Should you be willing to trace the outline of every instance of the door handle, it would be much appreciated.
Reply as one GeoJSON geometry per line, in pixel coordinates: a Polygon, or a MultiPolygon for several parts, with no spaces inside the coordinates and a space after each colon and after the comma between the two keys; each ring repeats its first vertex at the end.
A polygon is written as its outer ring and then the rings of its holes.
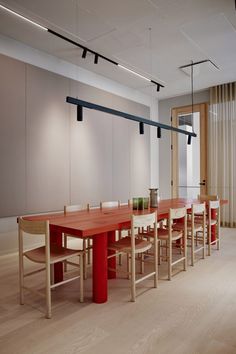
{"type": "Polygon", "coordinates": [[[205,181],[201,182],[198,184],[204,186],[206,185],[205,181]]]}

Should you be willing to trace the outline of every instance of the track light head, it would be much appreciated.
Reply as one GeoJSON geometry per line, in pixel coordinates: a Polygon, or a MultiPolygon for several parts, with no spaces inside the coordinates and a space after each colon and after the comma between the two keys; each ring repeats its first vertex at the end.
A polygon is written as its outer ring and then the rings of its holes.
{"type": "Polygon", "coordinates": [[[160,90],[160,85],[157,85],[157,92],[161,91],[160,90]]]}
{"type": "Polygon", "coordinates": [[[98,54],[96,52],[94,60],[94,64],[98,64],[98,54]]]}
{"type": "Polygon", "coordinates": [[[87,52],[87,48],[84,48],[83,50],[82,57],[83,59],[86,58],[87,52]]]}
{"type": "Polygon", "coordinates": [[[144,134],[144,123],[143,122],[139,122],[139,132],[140,134],[144,134]]]}
{"type": "Polygon", "coordinates": [[[77,121],[83,121],[83,107],[81,105],[77,105],[77,121]]]}
{"type": "Polygon", "coordinates": [[[161,128],[159,127],[157,127],[157,138],[161,138],[161,128]]]}
{"type": "Polygon", "coordinates": [[[191,137],[192,139],[191,135],[188,135],[188,137],[187,144],[190,145],[191,145],[191,137]]]}

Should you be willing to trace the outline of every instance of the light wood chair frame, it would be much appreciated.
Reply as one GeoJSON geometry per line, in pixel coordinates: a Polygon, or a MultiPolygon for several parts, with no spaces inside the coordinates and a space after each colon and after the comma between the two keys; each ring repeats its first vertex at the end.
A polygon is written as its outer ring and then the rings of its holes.
{"type": "Polygon", "coordinates": [[[191,228],[190,232],[191,242],[191,265],[194,266],[195,260],[195,254],[200,252],[201,250],[202,252],[202,258],[205,259],[206,254],[205,250],[206,238],[206,232],[205,234],[206,226],[206,208],[205,201],[204,203],[198,204],[192,204],[191,207],[191,228]],[[202,237],[202,246],[195,249],[195,240],[194,238],[199,231],[202,231],[203,236],[202,237]],[[195,223],[196,216],[198,219],[200,215],[200,219],[198,223],[195,223]]]}
{"type": "MultiPolygon", "coordinates": [[[[158,287],[157,286],[158,280],[158,244],[157,219],[156,212],[152,213],[143,215],[132,215],[131,220],[131,235],[126,237],[130,240],[130,246],[122,248],[117,248],[115,243],[108,248],[114,251],[118,251],[113,255],[111,255],[107,258],[117,257],[120,253],[125,253],[128,255],[127,260],[127,272],[123,272],[128,275],[128,277],[131,281],[131,301],[134,302],[136,298],[136,284],[137,284],[151,277],[154,277],[154,288],[158,287]],[[154,258],[152,262],[155,270],[136,279],[136,259],[140,262],[140,258],[136,258],[136,255],[145,253],[148,250],[152,247],[154,248],[154,258]],[[152,227],[154,231],[153,234],[153,241],[144,241],[144,247],[141,249],[136,246],[135,241],[138,236],[138,230],[141,228],[147,228],[152,227]]],[[[141,258],[141,262],[149,262],[151,261],[143,258],[141,258]]],[[[110,267],[109,270],[114,271],[118,271],[110,267]]],[[[116,242],[119,243],[120,239],[116,242]]]]}
{"type": "MultiPolygon", "coordinates": [[[[164,257],[167,257],[168,265],[168,280],[172,280],[173,273],[172,271],[174,266],[181,262],[183,262],[183,270],[186,271],[187,269],[187,216],[186,207],[181,208],[169,209],[168,221],[168,225],[167,227],[168,233],[168,237],[166,241],[167,243],[166,248],[167,246],[167,255],[164,257]],[[182,234],[178,239],[183,240],[183,256],[174,261],[173,260],[173,241],[176,241],[176,239],[173,239],[172,235],[175,230],[174,229],[174,220],[178,220],[179,219],[183,219],[183,230],[181,230],[182,234]]],[[[160,238],[160,242],[162,242],[161,236],[160,238]]]]}
{"type": "Polygon", "coordinates": [[[84,298],[83,268],[83,252],[74,250],[70,255],[66,254],[64,247],[61,253],[56,259],[51,258],[50,249],[50,240],[49,221],[32,221],[24,220],[21,216],[18,219],[18,231],[19,253],[19,276],[20,298],[20,304],[24,305],[24,289],[45,298],[46,298],[46,318],[50,319],[52,315],[51,296],[51,290],[59,286],[80,278],[80,302],[83,302],[84,298]],[[79,262],[76,267],[79,267],[79,275],[70,278],[54,284],[53,274],[54,264],[75,256],[78,256],[79,262]],[[44,235],[45,245],[45,251],[43,259],[37,259],[32,257],[32,251],[36,251],[42,249],[39,247],[25,251],[23,239],[25,233],[32,235],[44,235]],[[45,294],[37,290],[31,288],[25,285],[24,279],[35,274],[46,270],[45,294]],[[24,269],[24,257],[35,263],[44,264],[45,267],[26,273],[24,269]]]}

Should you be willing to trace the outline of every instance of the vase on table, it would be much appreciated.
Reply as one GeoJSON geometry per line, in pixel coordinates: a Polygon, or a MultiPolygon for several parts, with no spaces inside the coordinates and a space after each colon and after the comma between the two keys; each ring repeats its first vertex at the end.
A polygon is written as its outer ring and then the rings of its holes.
{"type": "Polygon", "coordinates": [[[152,188],[148,189],[150,190],[150,207],[154,208],[158,207],[158,188],[152,188]]]}

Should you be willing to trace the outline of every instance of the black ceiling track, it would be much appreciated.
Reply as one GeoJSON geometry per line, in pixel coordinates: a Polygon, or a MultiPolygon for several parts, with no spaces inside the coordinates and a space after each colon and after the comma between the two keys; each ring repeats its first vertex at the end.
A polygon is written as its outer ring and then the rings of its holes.
{"type": "MultiPolygon", "coordinates": [[[[87,52],[99,57],[108,62],[114,65],[118,66],[119,64],[119,63],[107,57],[84,46],[77,42],[66,37],[55,31],[48,28],[47,31],[57,37],[62,39],[73,45],[78,47],[86,51],[87,52]]],[[[150,82],[158,86],[157,87],[161,88],[160,87],[164,88],[164,85],[163,85],[158,82],[151,79],[150,78],[150,82]]]]}

